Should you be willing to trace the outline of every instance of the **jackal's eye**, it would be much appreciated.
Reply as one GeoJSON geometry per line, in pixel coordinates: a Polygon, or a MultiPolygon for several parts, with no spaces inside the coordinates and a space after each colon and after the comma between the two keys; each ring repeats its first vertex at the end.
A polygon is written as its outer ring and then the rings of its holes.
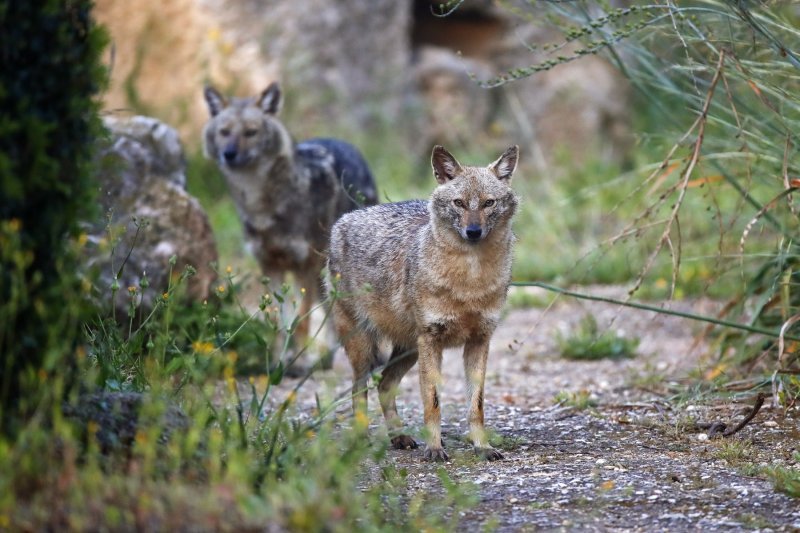
{"type": "Polygon", "coordinates": [[[483,207],[485,208],[493,206],[496,203],[494,199],[488,199],[483,203],[483,207]]]}
{"type": "Polygon", "coordinates": [[[230,135],[230,130],[226,128],[223,128],[219,130],[219,132],[221,136],[226,137],[230,135]]]}
{"type": "Polygon", "coordinates": [[[463,208],[465,207],[465,205],[463,201],[459,199],[455,199],[454,201],[453,199],[453,203],[456,207],[463,208]]]}
{"type": "Polygon", "coordinates": [[[257,130],[255,129],[246,129],[244,133],[245,137],[252,137],[256,135],[257,134],[257,130]]]}

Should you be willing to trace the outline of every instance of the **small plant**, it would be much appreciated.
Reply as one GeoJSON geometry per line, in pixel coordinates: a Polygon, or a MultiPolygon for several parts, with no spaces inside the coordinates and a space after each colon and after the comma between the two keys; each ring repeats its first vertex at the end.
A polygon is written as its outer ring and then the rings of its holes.
{"type": "MultiPolygon", "coordinates": [[[[763,469],[763,474],[772,482],[776,489],[794,498],[800,498],[800,470],[796,465],[794,468],[783,466],[771,466],[763,469]]],[[[794,453],[794,460],[796,464],[800,464],[800,453],[794,453]]]]}
{"type": "Polygon", "coordinates": [[[561,391],[555,395],[554,399],[557,404],[579,410],[586,410],[597,406],[596,400],[591,397],[591,393],[587,390],[580,390],[575,392],[567,391],[561,391]]]}
{"type": "Polygon", "coordinates": [[[609,330],[600,333],[596,320],[592,315],[588,314],[581,320],[577,330],[570,337],[565,337],[560,334],[556,338],[562,357],[574,360],[595,360],[607,358],[614,359],[631,358],[635,356],[639,342],[639,338],[625,338],[609,330]]]}
{"type": "Polygon", "coordinates": [[[736,439],[723,441],[714,455],[718,458],[724,460],[730,465],[735,467],[739,467],[752,461],[754,453],[753,445],[750,442],[736,439]]]}

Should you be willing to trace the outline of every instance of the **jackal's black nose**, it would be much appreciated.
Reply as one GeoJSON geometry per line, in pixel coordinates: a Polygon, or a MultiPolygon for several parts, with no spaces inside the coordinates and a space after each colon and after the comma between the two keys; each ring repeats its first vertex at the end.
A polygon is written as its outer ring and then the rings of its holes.
{"type": "Polygon", "coordinates": [[[226,162],[231,162],[235,159],[237,155],[237,151],[232,149],[228,149],[223,152],[223,156],[226,162]]]}
{"type": "Polygon", "coordinates": [[[468,240],[472,241],[476,241],[480,239],[482,235],[482,228],[478,225],[468,225],[465,232],[468,240]]]}

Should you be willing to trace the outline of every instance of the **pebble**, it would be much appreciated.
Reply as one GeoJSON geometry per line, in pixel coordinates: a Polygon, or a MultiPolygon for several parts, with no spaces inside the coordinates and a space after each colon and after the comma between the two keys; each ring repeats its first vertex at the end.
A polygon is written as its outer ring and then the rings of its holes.
{"type": "Polygon", "coordinates": [[[709,437],[708,435],[704,433],[700,433],[696,437],[698,441],[706,441],[710,438],[709,437]]]}

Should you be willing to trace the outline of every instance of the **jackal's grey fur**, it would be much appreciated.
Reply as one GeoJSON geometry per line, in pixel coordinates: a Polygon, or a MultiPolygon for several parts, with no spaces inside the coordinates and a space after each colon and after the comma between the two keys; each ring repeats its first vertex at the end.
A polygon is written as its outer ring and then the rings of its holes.
{"type": "MultiPolygon", "coordinates": [[[[292,272],[298,285],[306,289],[298,315],[304,316],[318,298],[320,286],[319,275],[325,263],[330,228],[341,215],[363,206],[377,204],[377,192],[372,174],[358,150],[344,141],[333,139],[313,139],[295,143],[285,126],[276,116],[281,107],[282,95],[278,83],[272,83],[259,97],[227,99],[210,86],[204,90],[211,118],[203,129],[204,151],[222,170],[244,228],[246,242],[258,261],[263,273],[275,283],[281,284],[285,272],[292,272]]],[[[297,328],[297,336],[301,342],[308,336],[308,320],[303,320],[297,328]]]]}

